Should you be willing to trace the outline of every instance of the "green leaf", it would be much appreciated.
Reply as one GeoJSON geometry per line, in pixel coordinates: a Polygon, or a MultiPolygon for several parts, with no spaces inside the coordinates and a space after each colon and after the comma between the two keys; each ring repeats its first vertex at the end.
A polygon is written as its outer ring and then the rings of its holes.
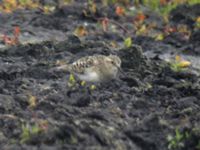
{"type": "Polygon", "coordinates": [[[130,48],[132,44],[132,40],[131,37],[129,37],[125,39],[124,42],[125,47],[129,48],[129,46],[130,48]]]}

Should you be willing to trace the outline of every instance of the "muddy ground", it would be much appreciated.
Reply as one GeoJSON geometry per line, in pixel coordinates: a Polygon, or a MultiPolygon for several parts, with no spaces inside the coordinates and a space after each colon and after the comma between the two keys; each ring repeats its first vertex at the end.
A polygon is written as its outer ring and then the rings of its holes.
{"type": "MultiPolygon", "coordinates": [[[[12,34],[13,26],[17,25],[21,27],[20,44],[15,46],[6,46],[2,41],[0,51],[0,148],[7,150],[18,150],[22,149],[33,150],[39,149],[44,150],[64,149],[83,150],[100,150],[104,149],[115,150],[167,150],[170,146],[169,136],[176,137],[176,129],[183,136],[180,140],[174,139],[176,145],[173,149],[190,150],[199,150],[200,140],[199,128],[200,122],[200,79],[199,75],[200,39],[200,32],[194,28],[194,17],[200,16],[200,5],[189,6],[181,5],[171,12],[169,24],[176,26],[180,24],[187,25],[191,31],[191,35],[188,39],[178,32],[172,33],[161,41],[156,41],[153,37],[134,35],[123,30],[131,24],[129,17],[118,17],[114,12],[114,8],[99,5],[95,14],[84,15],[83,10],[87,10],[87,4],[76,2],[58,9],[54,13],[45,14],[40,10],[18,10],[11,14],[0,14],[0,33],[12,34]],[[96,85],[96,89],[91,89],[91,83],[82,86],[78,80],[74,85],[70,84],[69,75],[64,72],[51,70],[59,62],[71,62],[83,56],[98,54],[117,54],[122,60],[122,68],[125,74],[120,74],[118,78],[106,83],[96,85]],[[174,58],[177,54],[189,60],[192,64],[187,70],[175,72],[166,61],[174,58]],[[116,32],[103,32],[101,27],[99,27],[97,18],[106,17],[120,23],[124,28],[117,26],[116,32]],[[80,25],[86,25],[89,34],[82,37],[73,36],[73,31],[80,25]],[[134,44],[128,48],[123,48],[123,40],[127,35],[131,35],[134,44]],[[117,48],[113,48],[109,43],[114,40],[119,43],[117,48]]],[[[156,21],[160,29],[164,28],[164,22],[158,14],[144,10],[149,16],[146,22],[156,21]]]]}

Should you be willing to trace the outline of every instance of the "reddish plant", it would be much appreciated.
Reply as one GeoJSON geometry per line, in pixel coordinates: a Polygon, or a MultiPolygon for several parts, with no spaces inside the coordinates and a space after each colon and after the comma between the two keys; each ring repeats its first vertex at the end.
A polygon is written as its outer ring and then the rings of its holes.
{"type": "Polygon", "coordinates": [[[106,32],[108,29],[109,20],[106,16],[105,18],[101,19],[101,23],[104,31],[106,32]]]}
{"type": "Polygon", "coordinates": [[[9,45],[16,45],[20,43],[19,41],[19,37],[21,30],[20,32],[20,28],[21,27],[17,26],[15,27],[14,28],[13,33],[13,37],[8,36],[5,34],[4,34],[2,39],[3,39],[4,44],[9,45]]]}

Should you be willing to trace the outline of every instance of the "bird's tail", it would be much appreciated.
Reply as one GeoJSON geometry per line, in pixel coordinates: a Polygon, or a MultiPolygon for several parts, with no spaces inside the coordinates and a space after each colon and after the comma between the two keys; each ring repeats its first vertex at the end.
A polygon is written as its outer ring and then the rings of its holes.
{"type": "Polygon", "coordinates": [[[54,71],[62,71],[67,72],[71,70],[69,69],[69,67],[70,69],[69,64],[64,64],[66,65],[60,65],[62,66],[55,67],[49,70],[54,71]]]}
{"type": "Polygon", "coordinates": [[[62,65],[55,68],[58,70],[68,71],[69,69],[69,65],[68,64],[64,64],[66,65],[62,65]]]}

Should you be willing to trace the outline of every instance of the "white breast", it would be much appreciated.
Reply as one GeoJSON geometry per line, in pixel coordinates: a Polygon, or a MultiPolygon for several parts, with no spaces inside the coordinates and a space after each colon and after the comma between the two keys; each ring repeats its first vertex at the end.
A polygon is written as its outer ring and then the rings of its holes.
{"type": "Polygon", "coordinates": [[[80,79],[80,80],[84,81],[95,82],[99,82],[100,81],[99,74],[98,76],[97,72],[88,72],[84,74],[77,74],[77,75],[80,79]]]}

